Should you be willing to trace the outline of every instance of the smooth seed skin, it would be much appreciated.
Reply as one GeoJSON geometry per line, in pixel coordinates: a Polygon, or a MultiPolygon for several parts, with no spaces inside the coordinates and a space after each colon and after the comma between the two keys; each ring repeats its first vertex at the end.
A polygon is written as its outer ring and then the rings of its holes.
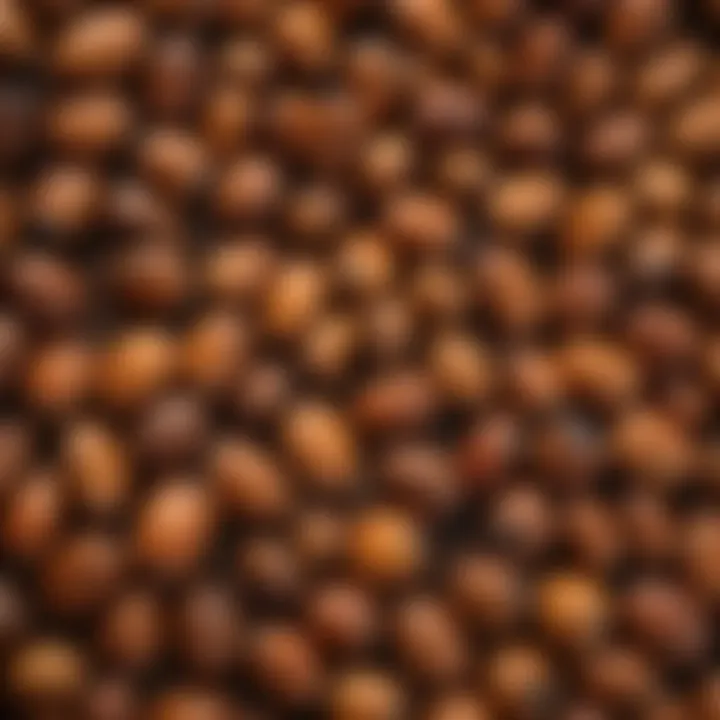
{"type": "Polygon", "coordinates": [[[35,720],[720,720],[720,331],[720,74],[717,61],[718,0],[0,0],[0,673],[0,718],[35,720]]]}

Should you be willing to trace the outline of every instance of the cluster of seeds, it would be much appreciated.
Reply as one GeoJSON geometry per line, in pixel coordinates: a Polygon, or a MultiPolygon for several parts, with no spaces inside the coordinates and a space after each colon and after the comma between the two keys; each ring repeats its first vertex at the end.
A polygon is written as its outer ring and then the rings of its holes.
{"type": "Polygon", "coordinates": [[[59,720],[719,720],[720,710],[720,2],[709,0],[0,0],[0,657],[2,717],[59,720]]]}

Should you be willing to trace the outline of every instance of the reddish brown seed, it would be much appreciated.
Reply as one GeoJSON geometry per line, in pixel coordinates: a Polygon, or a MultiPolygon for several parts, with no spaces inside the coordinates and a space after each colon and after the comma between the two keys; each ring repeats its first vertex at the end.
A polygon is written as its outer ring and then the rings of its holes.
{"type": "Polygon", "coordinates": [[[29,369],[26,384],[26,394],[29,404],[41,412],[50,415],[69,413],[79,408],[90,390],[91,378],[92,357],[87,347],[78,343],[70,341],[53,343],[43,348],[38,349],[29,369]]]}
{"type": "Polygon", "coordinates": [[[234,384],[238,376],[242,376],[249,355],[252,339],[246,323],[235,314],[224,311],[218,311],[199,316],[191,323],[186,332],[182,344],[181,369],[184,376],[194,388],[202,392],[227,392],[234,384]]]}
{"type": "Polygon", "coordinates": [[[114,537],[96,532],[88,532],[69,538],[63,538],[61,546],[49,555],[44,568],[42,582],[47,602],[53,611],[69,616],[86,614],[94,610],[110,597],[122,581],[123,561],[123,549],[114,537]]]}
{"type": "Polygon", "coordinates": [[[584,668],[585,680],[590,695],[596,698],[604,705],[617,712],[639,712],[646,707],[657,690],[652,670],[643,657],[631,649],[616,646],[602,649],[589,659],[587,667],[584,668]]]}
{"type": "Polygon", "coordinates": [[[322,273],[322,269],[318,264],[305,261],[297,261],[289,263],[280,269],[273,279],[264,299],[263,326],[270,335],[280,338],[296,338],[307,330],[323,309],[326,279],[322,273]]]}
{"type": "Polygon", "coordinates": [[[270,537],[256,537],[241,545],[238,549],[235,560],[239,586],[258,601],[266,603],[294,603],[302,589],[303,575],[300,570],[294,548],[283,540],[270,537]]]}
{"type": "Polygon", "coordinates": [[[521,645],[507,645],[493,655],[485,672],[485,684],[493,707],[499,712],[512,715],[517,714],[521,716],[532,715],[547,701],[552,685],[551,669],[544,654],[534,647],[521,645]]]}
{"type": "Polygon", "coordinates": [[[121,74],[133,66],[141,56],[146,38],[146,30],[142,15],[127,8],[115,8],[111,7],[92,10],[80,14],[64,27],[55,44],[52,61],[53,69],[60,74],[86,78],[107,78],[121,74]]]}
{"type": "Polygon", "coordinates": [[[313,648],[306,637],[297,629],[289,625],[272,625],[258,629],[252,645],[250,658],[254,673],[261,685],[276,697],[283,706],[301,706],[316,699],[322,685],[323,677],[323,669],[313,648]]]}
{"type": "Polygon", "coordinates": [[[8,498],[2,530],[3,545],[7,553],[11,556],[26,560],[32,561],[49,549],[56,538],[63,515],[63,499],[58,478],[48,471],[36,471],[26,478],[8,498]]]}
{"type": "Polygon", "coordinates": [[[271,456],[260,446],[243,439],[228,438],[220,440],[211,450],[210,469],[214,483],[222,503],[221,509],[225,509],[234,515],[252,521],[261,522],[282,516],[287,510],[290,499],[284,477],[271,456]]]}
{"type": "Polygon", "coordinates": [[[228,670],[237,660],[242,648],[242,631],[239,607],[235,598],[223,587],[211,585],[201,585],[190,589],[182,602],[178,613],[177,626],[180,649],[187,664],[196,671],[206,676],[214,677],[228,670]]]}
{"type": "Polygon", "coordinates": [[[489,418],[472,429],[462,441],[458,450],[457,462],[458,470],[468,487],[482,489],[492,486],[498,482],[502,474],[510,465],[517,450],[518,428],[514,418],[507,415],[496,415],[489,418]]]}
{"type": "Polygon", "coordinates": [[[499,178],[490,188],[488,200],[488,208],[491,219],[500,232],[521,235],[541,232],[550,228],[556,219],[562,206],[564,189],[561,181],[555,176],[545,173],[511,175],[499,178]]]}
{"type": "Polygon", "coordinates": [[[489,717],[488,712],[483,703],[474,698],[472,694],[454,693],[450,693],[441,697],[430,704],[427,714],[423,716],[423,720],[487,720],[489,717]]]}
{"type": "Polygon", "coordinates": [[[164,641],[163,612],[155,596],[146,591],[128,589],[116,598],[109,608],[99,627],[98,641],[100,649],[109,660],[123,669],[132,670],[142,670],[150,668],[160,657],[164,641]]]}
{"type": "Polygon", "coordinates": [[[280,198],[282,178],[278,167],[271,159],[258,156],[247,156],[230,165],[220,177],[216,195],[216,209],[220,216],[232,221],[249,221],[263,219],[274,209],[280,198]]]}
{"type": "Polygon", "coordinates": [[[379,507],[367,511],[356,520],[349,533],[347,552],[352,568],[359,577],[379,585],[400,583],[412,577],[422,565],[424,552],[423,541],[420,531],[411,517],[405,514],[388,508],[379,507]]]}
{"type": "Polygon", "coordinates": [[[347,672],[336,679],[330,693],[330,717],[334,720],[393,720],[404,715],[406,700],[402,686],[393,676],[370,670],[359,669],[347,672]]]}
{"type": "Polygon", "coordinates": [[[303,404],[288,409],[283,429],[283,440],[290,459],[307,478],[311,486],[321,490],[332,490],[345,488],[354,481],[358,463],[357,450],[355,439],[344,418],[333,407],[317,402],[308,401],[303,404]]]}
{"type": "Polygon", "coordinates": [[[204,148],[196,136],[170,128],[161,127],[150,131],[143,139],[138,149],[138,162],[141,175],[148,180],[150,184],[166,195],[184,197],[199,186],[206,179],[208,159],[204,148]]]}
{"type": "Polygon", "coordinates": [[[200,563],[210,544],[214,528],[213,509],[208,494],[204,488],[189,481],[171,481],[154,489],[139,512],[135,533],[135,548],[140,562],[151,570],[164,575],[183,575],[189,573],[200,563]]]}
{"type": "Polygon", "coordinates": [[[315,589],[306,601],[308,625],[313,636],[320,644],[331,652],[337,652],[351,655],[373,645],[377,638],[380,630],[378,612],[371,596],[362,587],[344,583],[328,583],[315,589]]]}
{"type": "Polygon", "coordinates": [[[98,372],[98,391],[104,399],[112,405],[121,409],[131,409],[146,401],[168,383],[173,373],[176,360],[174,341],[166,332],[147,327],[123,330],[118,336],[112,339],[100,361],[98,372]]]}
{"type": "Polygon", "coordinates": [[[69,427],[63,442],[63,457],[71,487],[71,493],[80,505],[93,515],[104,515],[117,512],[126,505],[131,487],[130,463],[128,462],[127,449],[111,431],[101,423],[89,420],[80,421],[69,427]]]}
{"type": "Polygon", "coordinates": [[[302,565],[312,571],[331,567],[339,562],[343,555],[346,539],[347,525],[343,517],[326,510],[315,508],[311,508],[301,512],[296,519],[293,531],[293,543],[298,555],[298,559],[302,565]]]}
{"type": "Polygon", "coordinates": [[[287,6],[278,12],[272,23],[273,38],[279,57],[293,67],[298,67],[307,72],[316,72],[330,65],[334,59],[335,29],[327,13],[316,3],[303,1],[287,6]]]}
{"type": "Polygon", "coordinates": [[[615,458],[622,468],[634,474],[638,481],[643,481],[662,486],[675,481],[682,476],[688,466],[689,458],[688,442],[682,429],[673,421],[656,412],[638,410],[624,416],[616,426],[612,440],[615,458]]]}
{"type": "Polygon", "coordinates": [[[205,290],[212,299],[224,303],[231,304],[257,301],[266,287],[275,261],[274,252],[263,238],[253,236],[247,237],[241,236],[222,241],[215,247],[210,249],[205,259],[205,267],[203,275],[205,290]]]}
{"type": "Polygon", "coordinates": [[[433,445],[405,442],[391,448],[379,465],[379,472],[386,498],[407,507],[411,512],[432,517],[441,516],[455,506],[458,499],[458,482],[452,467],[450,456],[441,449],[433,445]]]}
{"type": "Polygon", "coordinates": [[[75,697],[84,690],[87,672],[86,661],[79,650],[72,644],[49,638],[38,638],[20,648],[11,661],[8,671],[8,684],[11,692],[29,704],[41,702],[53,703],[75,697]]]}
{"type": "Polygon", "coordinates": [[[448,593],[453,606],[470,626],[475,626],[490,632],[501,632],[513,627],[520,617],[523,603],[522,583],[516,568],[500,557],[480,554],[469,554],[458,557],[452,564],[448,581],[448,593]]]}
{"type": "Polygon", "coordinates": [[[485,349],[471,337],[458,334],[439,334],[430,348],[429,366],[440,395],[451,404],[476,404],[486,398],[490,391],[492,380],[492,364],[485,349]]]}
{"type": "Polygon", "coordinates": [[[607,603],[602,590],[593,580],[579,575],[559,574],[544,579],[539,586],[538,595],[538,611],[540,623],[544,630],[552,640],[573,646],[596,642],[602,635],[608,621],[607,603]]]}
{"type": "Polygon", "coordinates": [[[422,374],[409,371],[402,371],[388,374],[373,381],[361,392],[355,403],[355,417],[362,428],[372,432],[385,432],[422,425],[430,416],[436,401],[429,383],[422,374]]]}
{"type": "Polygon", "coordinates": [[[442,251],[447,250],[456,240],[459,228],[457,218],[452,207],[442,199],[434,196],[416,193],[403,195],[390,201],[386,211],[384,223],[388,236],[396,242],[399,247],[422,253],[442,251]]]}
{"type": "Polygon", "coordinates": [[[572,257],[590,257],[610,251],[620,240],[630,221],[631,209],[627,193],[618,187],[601,185],[581,192],[567,203],[561,235],[562,250],[572,257]]]}
{"type": "Polygon", "coordinates": [[[123,97],[106,90],[97,90],[74,95],[68,95],[57,102],[49,111],[47,132],[49,141],[62,154],[67,156],[94,157],[118,149],[128,137],[133,121],[131,108],[123,97]]]}
{"type": "Polygon", "coordinates": [[[37,222],[51,230],[65,236],[72,235],[87,230],[98,217],[103,197],[102,180],[93,170],[85,167],[67,164],[48,168],[41,175],[31,196],[31,205],[37,222]]]}
{"type": "Polygon", "coordinates": [[[151,704],[149,716],[150,720],[232,720],[233,716],[230,701],[220,694],[211,691],[199,690],[189,687],[175,687],[164,690],[151,704]]]}
{"type": "Polygon", "coordinates": [[[88,690],[85,705],[87,720],[131,720],[136,717],[139,707],[138,700],[132,686],[121,678],[109,677],[98,681],[88,690]]]}
{"type": "Polygon", "coordinates": [[[418,597],[407,600],[398,611],[395,623],[395,641],[400,660],[411,672],[423,681],[443,686],[456,680],[461,677],[468,660],[467,649],[453,619],[442,604],[432,598],[418,597]]]}

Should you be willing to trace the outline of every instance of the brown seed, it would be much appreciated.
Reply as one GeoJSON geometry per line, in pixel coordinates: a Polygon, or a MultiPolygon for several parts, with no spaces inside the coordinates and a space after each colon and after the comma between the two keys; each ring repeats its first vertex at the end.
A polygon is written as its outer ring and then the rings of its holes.
{"type": "Polygon", "coordinates": [[[55,702],[75,697],[83,690],[86,680],[86,667],[85,660],[79,650],[71,644],[58,640],[42,638],[37,638],[20,649],[11,661],[8,671],[8,683],[12,692],[27,702],[55,702]]]}
{"type": "Polygon", "coordinates": [[[0,393],[4,394],[8,391],[14,389],[19,381],[21,372],[27,357],[28,347],[26,331],[19,319],[12,315],[0,314],[0,393]]]}
{"type": "Polygon", "coordinates": [[[260,446],[244,439],[226,438],[219,441],[211,450],[210,469],[216,489],[222,502],[222,506],[232,514],[250,521],[262,522],[282,516],[287,510],[290,500],[284,477],[271,456],[260,446]]]}
{"type": "Polygon", "coordinates": [[[182,308],[190,293],[191,287],[190,267],[186,253],[174,242],[151,240],[132,244],[111,260],[110,281],[122,306],[132,312],[147,316],[161,316],[182,308]]]}
{"type": "Polygon", "coordinates": [[[618,243],[630,220],[631,210],[626,192],[617,187],[600,185],[582,192],[568,203],[561,235],[562,247],[565,252],[572,257],[590,257],[605,253],[618,243]]]}
{"type": "Polygon", "coordinates": [[[637,481],[657,484],[661,487],[678,480],[688,467],[689,453],[688,441],[682,429],[669,419],[656,412],[638,410],[624,416],[615,428],[613,440],[614,456],[621,467],[633,474],[637,481]]]}
{"type": "MultiPolygon", "coordinates": [[[[451,265],[446,265],[432,262],[425,263],[413,273],[412,287],[409,292],[411,300],[411,306],[419,320],[440,324],[453,322],[460,318],[466,309],[469,299],[464,277],[451,265]]],[[[408,324],[413,324],[411,319],[408,324]]],[[[447,334],[452,337],[451,333],[447,334]]]]}
{"type": "Polygon", "coordinates": [[[213,154],[218,157],[228,157],[248,147],[257,123],[257,110],[254,98],[248,93],[230,83],[222,83],[207,96],[202,111],[202,136],[213,154]]]}
{"type": "Polygon", "coordinates": [[[620,51],[632,52],[641,50],[649,45],[658,41],[672,24],[675,14],[676,5],[666,0],[613,0],[609,5],[605,17],[605,36],[609,44],[620,51]]]}
{"type": "Polygon", "coordinates": [[[622,548],[622,540],[618,535],[617,523],[610,509],[594,500],[582,498],[571,503],[563,513],[562,526],[563,541],[579,567],[591,572],[609,571],[615,566],[622,548]]]}
{"type": "Polygon", "coordinates": [[[135,529],[135,549],[142,564],[154,571],[172,576],[188,574],[200,563],[210,544],[214,529],[213,507],[207,493],[202,487],[187,481],[171,481],[154,489],[141,509],[135,529]]]}
{"type": "Polygon", "coordinates": [[[342,242],[339,248],[333,273],[342,289],[362,298],[372,297],[390,284],[394,273],[394,260],[389,248],[383,243],[382,239],[372,233],[362,232],[352,234],[342,242]]]}
{"type": "Polygon", "coordinates": [[[68,156],[94,157],[117,149],[123,144],[129,133],[133,122],[131,109],[124,98],[109,91],[97,90],[74,95],[68,95],[58,101],[49,111],[48,128],[48,137],[53,146],[61,153],[68,156]]]}
{"type": "Polygon", "coordinates": [[[316,699],[322,685],[323,670],[314,650],[304,635],[297,629],[289,625],[273,625],[258,629],[251,652],[251,660],[254,673],[261,684],[284,706],[301,706],[316,699]]]}
{"type": "Polygon", "coordinates": [[[439,197],[418,193],[402,194],[389,202],[385,213],[384,226],[388,235],[402,248],[421,253],[446,251],[456,241],[459,228],[458,219],[452,206],[439,197]]]}
{"type": "Polygon", "coordinates": [[[349,534],[347,551],[352,568],[358,576],[379,585],[392,584],[407,580],[413,576],[420,567],[424,559],[424,545],[420,530],[409,516],[389,508],[377,507],[363,513],[355,522],[349,534]]]}
{"type": "Polygon", "coordinates": [[[66,615],[81,615],[91,612],[112,595],[122,580],[123,563],[122,550],[116,539],[108,535],[95,532],[86,532],[67,539],[63,539],[61,546],[48,557],[44,569],[42,582],[49,605],[53,611],[66,615]]]}
{"type": "Polygon", "coordinates": [[[273,19],[273,38],[280,57],[291,66],[311,73],[320,71],[332,63],[335,49],[334,27],[327,12],[316,3],[303,1],[282,8],[273,19]]]}
{"type": "Polygon", "coordinates": [[[185,660],[191,668],[206,676],[213,677],[223,673],[229,669],[237,659],[242,645],[242,630],[239,610],[236,601],[225,588],[212,585],[202,585],[191,589],[183,600],[179,612],[177,624],[180,642],[180,649],[185,660]]]}
{"type": "Polygon", "coordinates": [[[146,31],[142,15],[127,8],[108,7],[82,13],[62,29],[54,48],[52,62],[53,69],[60,74],[86,78],[108,78],[123,73],[134,65],[140,57],[146,40],[146,31]]]}
{"type": "Polygon", "coordinates": [[[407,138],[397,134],[380,134],[371,136],[359,156],[359,178],[364,189],[375,197],[401,190],[406,183],[412,170],[415,158],[414,150],[407,138]]]}
{"type": "Polygon", "coordinates": [[[702,595],[712,598],[717,597],[720,592],[720,564],[717,560],[720,543],[720,519],[715,513],[701,513],[696,517],[691,517],[683,529],[682,546],[682,555],[683,563],[691,583],[702,595]]]}
{"type": "Polygon", "coordinates": [[[557,574],[541,581],[538,591],[538,611],[540,623],[544,630],[552,640],[573,646],[582,646],[597,641],[604,631],[608,620],[607,604],[602,590],[591,580],[580,575],[566,574],[557,574]]]}
{"type": "Polygon", "coordinates": [[[371,670],[353,670],[342,675],[334,682],[330,695],[330,717],[334,720],[393,720],[404,717],[406,701],[402,687],[394,677],[371,670]]]}
{"type": "Polygon", "coordinates": [[[138,149],[138,163],[141,176],[148,179],[150,184],[166,195],[184,197],[199,187],[206,178],[208,169],[208,159],[204,148],[197,137],[192,134],[166,127],[162,127],[150,131],[143,139],[138,149]]]}
{"type": "Polygon", "coordinates": [[[579,51],[568,68],[568,75],[564,83],[563,100],[565,107],[572,116],[578,118],[592,117],[596,112],[607,107],[612,99],[616,96],[619,88],[620,73],[616,66],[616,58],[605,49],[593,48],[579,51]]]}
{"type": "Polygon", "coordinates": [[[168,383],[174,373],[175,357],[175,348],[173,338],[161,330],[149,327],[139,327],[124,330],[110,342],[99,365],[98,390],[104,400],[116,407],[127,409],[136,408],[149,399],[168,383]]]}
{"type": "Polygon", "coordinates": [[[100,626],[98,640],[104,654],[114,663],[124,669],[133,670],[150,669],[160,656],[164,640],[162,610],[155,596],[145,591],[127,590],[118,597],[110,607],[100,626]]]}
{"type": "Polygon", "coordinates": [[[461,555],[453,560],[447,584],[449,598],[453,607],[468,624],[489,632],[502,632],[515,626],[521,615],[523,600],[521,580],[516,568],[500,557],[488,555],[474,555],[461,555]]]}
{"type": "Polygon", "coordinates": [[[236,563],[239,584],[256,599],[265,603],[276,603],[295,602],[301,590],[303,577],[299,570],[294,548],[281,539],[258,537],[253,538],[238,549],[236,563]]]}
{"type": "Polygon", "coordinates": [[[307,478],[311,486],[323,491],[346,488],[355,478],[358,462],[356,443],[353,435],[344,418],[333,407],[317,402],[309,401],[289,409],[282,432],[284,445],[291,460],[307,478]]]}
{"type": "Polygon", "coordinates": [[[597,341],[583,340],[569,345],[560,351],[559,364],[567,389],[576,396],[590,401],[599,405],[611,408],[626,402],[636,393],[638,383],[637,370],[632,361],[623,348],[597,341]]]}
{"type": "Polygon", "coordinates": [[[181,466],[196,459],[204,449],[208,439],[209,423],[205,407],[197,398],[187,395],[177,395],[164,398],[153,404],[140,420],[137,436],[137,449],[141,457],[155,466],[166,467],[181,466]]]}
{"type": "Polygon", "coordinates": [[[687,42],[682,41],[659,47],[640,67],[635,77],[635,98],[644,105],[653,109],[662,110],[683,97],[700,78],[705,61],[701,47],[687,42]]]}
{"type": "Polygon", "coordinates": [[[88,720],[131,720],[136,717],[139,709],[139,703],[133,688],[130,684],[121,678],[109,677],[96,682],[88,691],[85,706],[86,714],[82,716],[88,720]]]}
{"type": "Polygon", "coordinates": [[[63,443],[63,459],[71,485],[71,494],[91,515],[104,515],[117,512],[126,505],[131,487],[130,465],[128,461],[127,450],[119,440],[109,429],[98,422],[90,420],[76,422],[68,428],[63,443]]]}
{"type": "Polygon", "coordinates": [[[33,192],[31,200],[32,211],[40,224],[65,236],[79,233],[88,229],[98,216],[102,200],[102,181],[92,169],[73,165],[60,165],[46,169],[42,174],[33,192]]]}
{"type": "Polygon", "coordinates": [[[492,509],[489,518],[490,529],[493,536],[501,545],[521,559],[530,559],[542,556],[552,544],[555,534],[555,526],[552,506],[545,495],[534,485],[521,483],[513,487],[506,489],[492,509]]]}
{"type": "Polygon", "coordinates": [[[18,309],[26,314],[30,320],[44,329],[58,329],[65,328],[81,317],[85,309],[86,291],[83,280],[74,267],[46,253],[30,251],[16,257],[9,268],[10,274],[9,280],[11,295],[18,309]]]}
{"type": "Polygon", "coordinates": [[[321,645],[329,651],[352,655],[373,645],[379,634],[379,623],[378,610],[375,606],[372,597],[361,588],[350,584],[334,582],[325,584],[315,588],[306,602],[307,614],[307,622],[313,637],[321,645]]]}
{"type": "Polygon", "coordinates": [[[423,716],[423,720],[488,720],[489,717],[488,712],[484,705],[470,694],[453,693],[442,696],[438,699],[432,702],[428,710],[427,714],[423,716]]]}
{"type": "Polygon", "coordinates": [[[182,347],[183,354],[181,358],[183,373],[192,386],[201,391],[218,393],[228,391],[233,385],[239,374],[242,375],[249,351],[251,339],[244,320],[229,312],[219,311],[198,316],[187,330],[182,347]]]}
{"type": "Polygon", "coordinates": [[[186,119],[195,106],[204,77],[203,57],[195,37],[182,34],[172,33],[164,37],[156,37],[148,49],[144,65],[143,99],[151,118],[163,122],[181,121],[186,119]]]}
{"type": "Polygon", "coordinates": [[[652,670],[642,656],[630,649],[622,647],[610,647],[601,650],[591,657],[585,672],[586,676],[585,680],[589,693],[605,705],[618,712],[640,712],[645,708],[657,691],[652,670]]]}
{"type": "Polygon", "coordinates": [[[410,371],[400,371],[376,378],[367,385],[356,400],[354,411],[359,424],[363,429],[375,433],[385,433],[419,426],[425,423],[434,409],[436,399],[428,382],[424,375],[410,371]]]}
{"type": "Polygon", "coordinates": [[[401,662],[415,675],[423,681],[444,686],[457,680],[462,674],[468,661],[467,650],[457,627],[444,606],[431,598],[418,597],[407,600],[400,608],[395,623],[395,641],[401,662]]]}
{"type": "Polygon", "coordinates": [[[10,580],[3,577],[0,580],[0,657],[5,659],[9,650],[15,647],[19,640],[24,637],[30,625],[31,613],[18,587],[10,580]]]}
{"type": "Polygon", "coordinates": [[[517,450],[518,436],[518,428],[515,419],[506,415],[498,415],[489,418],[486,422],[472,428],[460,444],[457,455],[458,472],[468,487],[481,489],[495,485],[511,463],[517,450]]]}
{"type": "Polygon", "coordinates": [[[492,657],[486,672],[485,682],[492,704],[497,711],[506,714],[524,716],[534,716],[547,700],[552,688],[553,679],[546,659],[540,651],[534,647],[521,645],[508,645],[496,652],[492,657]]]}
{"type": "Polygon", "coordinates": [[[630,557],[652,567],[661,565],[674,553],[675,540],[678,530],[666,504],[657,495],[642,491],[631,495],[620,508],[620,528],[624,542],[630,557]]]}
{"type": "Polygon", "coordinates": [[[683,663],[693,663],[704,657],[707,646],[707,618],[701,613],[694,599],[685,589],[660,580],[647,579],[639,581],[630,589],[621,603],[619,612],[632,636],[659,659],[682,666],[683,663]]]}
{"type": "Polygon", "coordinates": [[[305,261],[295,261],[283,266],[272,280],[264,301],[264,326],[271,335],[281,338],[295,338],[308,330],[310,326],[320,313],[324,300],[326,278],[322,275],[322,269],[318,264],[305,261]]]}
{"type": "Polygon", "coordinates": [[[697,98],[680,109],[671,124],[671,138],[677,150],[685,156],[702,161],[706,158],[716,157],[720,149],[720,97],[717,93],[697,98]]]}
{"type": "Polygon", "coordinates": [[[490,392],[492,377],[492,366],[484,348],[470,337],[448,333],[437,337],[430,350],[429,364],[440,395],[451,404],[476,404],[483,401],[490,392]]]}
{"type": "Polygon", "coordinates": [[[54,415],[69,413],[81,406],[90,389],[90,376],[92,357],[87,347],[71,341],[54,343],[38,350],[28,370],[26,385],[26,394],[30,405],[43,413],[54,415]]]}
{"type": "Polygon", "coordinates": [[[562,206],[564,189],[560,180],[551,174],[527,173],[501,177],[489,188],[488,209],[491,220],[500,232],[516,235],[524,235],[541,232],[550,228],[556,219],[562,206]]]}
{"type": "Polygon", "coordinates": [[[249,368],[245,377],[241,379],[234,397],[235,407],[241,416],[257,423],[259,428],[274,424],[280,417],[286,405],[290,403],[294,393],[294,379],[289,373],[289,368],[275,363],[262,364],[249,368]]]}
{"type": "Polygon", "coordinates": [[[259,156],[248,156],[231,164],[220,177],[216,194],[216,209],[219,215],[231,221],[256,221],[264,218],[270,214],[278,204],[281,193],[282,177],[276,164],[268,158],[259,156]]]}
{"type": "Polygon", "coordinates": [[[63,500],[58,479],[51,472],[35,471],[25,478],[8,500],[2,530],[3,546],[9,555],[25,560],[33,561],[51,546],[57,535],[63,516],[63,500]]]}
{"type": "Polygon", "coordinates": [[[298,553],[298,558],[302,565],[310,570],[324,569],[338,563],[342,556],[346,541],[347,526],[344,518],[326,510],[315,508],[311,508],[301,512],[295,521],[293,532],[293,545],[298,553]]]}
{"type": "Polygon", "coordinates": [[[433,445],[426,445],[419,443],[405,442],[391,448],[379,465],[379,474],[383,484],[384,495],[391,501],[399,503],[409,509],[412,513],[432,517],[439,516],[453,508],[458,499],[458,484],[452,468],[451,459],[443,450],[433,445]]]}
{"type": "Polygon", "coordinates": [[[202,690],[197,690],[191,687],[167,688],[152,702],[149,716],[149,720],[233,720],[233,716],[230,703],[224,696],[214,692],[202,690]]]}
{"type": "Polygon", "coordinates": [[[253,303],[261,297],[268,284],[275,261],[275,255],[267,240],[261,237],[250,236],[234,238],[222,242],[210,250],[205,258],[204,286],[212,300],[228,304],[253,303]]]}
{"type": "Polygon", "coordinates": [[[339,381],[345,377],[356,354],[357,334],[353,316],[337,315],[328,315],[310,330],[302,347],[302,364],[312,376],[323,381],[339,381]]]}

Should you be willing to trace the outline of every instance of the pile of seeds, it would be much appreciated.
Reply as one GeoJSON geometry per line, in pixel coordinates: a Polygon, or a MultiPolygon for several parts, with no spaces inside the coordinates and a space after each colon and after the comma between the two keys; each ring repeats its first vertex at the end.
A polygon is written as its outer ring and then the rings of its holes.
{"type": "Polygon", "coordinates": [[[719,720],[720,712],[720,2],[711,0],[0,0],[0,653],[2,718],[65,720],[719,720]]]}

